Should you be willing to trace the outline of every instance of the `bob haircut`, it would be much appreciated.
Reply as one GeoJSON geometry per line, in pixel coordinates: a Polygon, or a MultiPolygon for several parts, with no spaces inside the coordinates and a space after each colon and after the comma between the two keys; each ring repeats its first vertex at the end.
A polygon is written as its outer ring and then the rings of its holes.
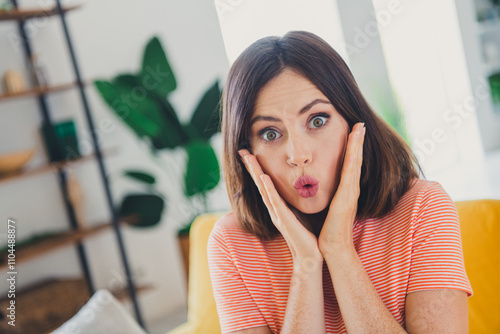
{"type": "Polygon", "coordinates": [[[237,151],[244,148],[251,152],[249,145],[249,122],[254,110],[254,103],[260,90],[272,79],[278,76],[286,68],[291,69],[307,78],[325,95],[348,124],[350,129],[358,122],[364,122],[367,129],[365,136],[357,213],[357,219],[378,218],[390,212],[395,206],[401,197],[411,186],[413,179],[418,178],[421,169],[415,156],[402,138],[373,111],[362,95],[351,72],[339,54],[321,38],[311,33],[303,31],[290,31],[281,37],[271,36],[260,39],[252,44],[239,56],[230,69],[223,92],[222,105],[223,165],[227,189],[232,208],[243,230],[256,236],[262,240],[272,240],[280,233],[273,223],[256,185],[244,166],[237,151]]]}

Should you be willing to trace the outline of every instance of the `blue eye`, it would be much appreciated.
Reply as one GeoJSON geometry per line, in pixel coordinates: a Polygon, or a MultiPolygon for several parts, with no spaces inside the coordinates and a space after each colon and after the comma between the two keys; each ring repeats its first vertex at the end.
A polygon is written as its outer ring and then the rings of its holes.
{"type": "Polygon", "coordinates": [[[310,122],[308,123],[314,128],[318,128],[322,126],[326,123],[327,117],[321,116],[317,116],[313,118],[312,118],[310,122]]]}
{"type": "Polygon", "coordinates": [[[259,135],[266,141],[272,141],[278,138],[278,134],[275,130],[271,129],[264,129],[259,135]]]}

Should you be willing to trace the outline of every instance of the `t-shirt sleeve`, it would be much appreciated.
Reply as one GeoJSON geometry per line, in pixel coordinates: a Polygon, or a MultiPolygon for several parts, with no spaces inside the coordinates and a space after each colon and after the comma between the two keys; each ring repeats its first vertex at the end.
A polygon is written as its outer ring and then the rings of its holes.
{"type": "Polygon", "coordinates": [[[446,192],[438,182],[433,182],[425,191],[420,199],[420,204],[414,222],[412,250],[409,283],[407,293],[421,290],[438,289],[457,289],[467,292],[468,297],[472,296],[473,292],[465,270],[458,214],[454,203],[446,192]]]}
{"type": "Polygon", "coordinates": [[[259,310],[254,300],[248,290],[234,262],[229,250],[230,238],[224,236],[224,230],[216,223],[211,233],[208,241],[207,250],[211,281],[222,333],[228,333],[244,329],[263,326],[267,326],[265,319],[259,310]]]}

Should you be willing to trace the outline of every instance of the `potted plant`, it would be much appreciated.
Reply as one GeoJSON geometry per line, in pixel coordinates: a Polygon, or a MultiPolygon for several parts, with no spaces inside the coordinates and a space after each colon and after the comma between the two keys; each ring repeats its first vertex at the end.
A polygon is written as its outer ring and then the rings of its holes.
{"type": "MultiPolygon", "coordinates": [[[[220,170],[218,160],[210,141],[213,135],[220,131],[218,112],[220,106],[221,92],[218,81],[211,85],[201,98],[188,123],[182,125],[168,97],[177,87],[176,80],[164,50],[158,38],[154,36],[146,45],[140,70],[135,73],[120,74],[109,80],[96,80],[94,84],[101,96],[115,114],[150,148],[151,156],[156,162],[161,164],[162,170],[168,170],[168,166],[162,162],[158,155],[159,151],[181,148],[185,150],[187,158],[184,176],[182,180],[183,195],[191,207],[183,227],[178,233],[182,249],[189,250],[186,241],[192,221],[201,213],[209,211],[207,203],[207,193],[218,185],[220,180],[220,170]],[[195,206],[196,202],[202,202],[202,209],[195,206]]],[[[140,209],[144,196],[140,198],[125,198],[120,209],[121,214],[132,214],[140,209]],[[127,209],[133,204],[136,209],[127,209]]],[[[146,183],[154,184],[152,176],[142,172],[130,172],[126,175],[146,183]]],[[[156,198],[156,208],[162,207],[156,198]]],[[[188,255],[183,255],[184,259],[188,259],[188,255]]]]}
{"type": "Polygon", "coordinates": [[[138,182],[143,185],[143,190],[130,193],[124,196],[118,209],[117,210],[120,220],[133,227],[142,228],[150,227],[158,224],[161,219],[165,206],[164,196],[154,188],[156,181],[153,176],[143,171],[135,170],[126,170],[124,175],[138,182]]]}

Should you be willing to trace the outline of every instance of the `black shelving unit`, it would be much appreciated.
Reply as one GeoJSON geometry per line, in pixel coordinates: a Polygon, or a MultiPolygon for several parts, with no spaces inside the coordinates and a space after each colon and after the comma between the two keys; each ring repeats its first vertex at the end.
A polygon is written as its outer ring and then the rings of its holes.
{"type": "MultiPolygon", "coordinates": [[[[26,21],[32,18],[44,16],[59,16],[64,34],[64,39],[67,46],[76,80],[76,85],[79,91],[80,99],[83,108],[88,129],[91,134],[94,153],[97,159],[100,175],[106,196],[106,200],[111,217],[113,229],[117,239],[120,255],[127,281],[128,292],[133,305],[136,319],[142,328],[146,329],[140,310],[137,298],[136,291],[119,223],[119,219],[113,204],[113,200],[102,152],[96,134],[95,125],[82,78],[66,18],[66,12],[80,6],[62,7],[60,0],[55,0],[53,10],[47,10],[19,11],[18,0],[10,0],[17,13],[9,16],[4,15],[2,20],[14,20],[18,22],[18,30],[22,40],[23,49],[27,62],[32,58],[33,50],[25,28],[26,21]]],[[[75,211],[68,195],[67,172],[63,164],[57,170],[60,188],[64,203],[66,212],[71,229],[76,230],[78,226],[75,211]]],[[[54,129],[49,106],[47,99],[46,92],[40,92],[37,97],[39,109],[43,120],[43,125],[47,126],[49,141],[57,137],[54,129]]],[[[90,295],[95,292],[95,288],[88,263],[84,243],[78,242],[77,247],[78,256],[81,267],[90,295]]],[[[50,142],[57,142],[55,139],[50,142]]]]}

